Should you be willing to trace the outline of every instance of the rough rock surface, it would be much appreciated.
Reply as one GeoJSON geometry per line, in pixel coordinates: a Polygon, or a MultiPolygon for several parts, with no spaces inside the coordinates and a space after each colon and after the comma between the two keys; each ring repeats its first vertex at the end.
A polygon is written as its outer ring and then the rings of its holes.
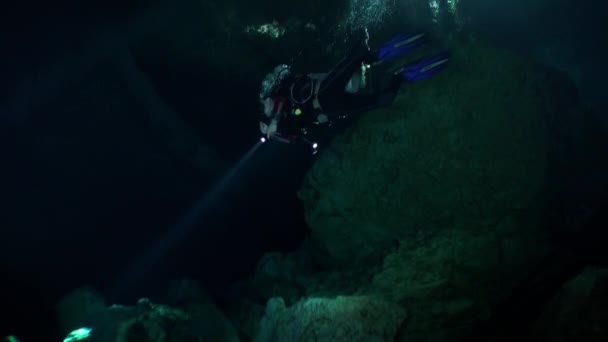
{"type": "Polygon", "coordinates": [[[505,218],[530,212],[532,216],[541,194],[547,163],[547,133],[541,110],[544,100],[537,95],[542,85],[535,76],[531,66],[513,56],[482,45],[468,44],[453,49],[452,68],[429,81],[406,86],[392,107],[364,114],[357,123],[323,152],[308,176],[300,194],[305,206],[307,220],[313,232],[313,238],[324,246],[335,260],[341,262],[363,259],[380,249],[385,249],[405,234],[445,229],[476,229],[481,231],[493,228],[505,218]]]}
{"type": "MultiPolygon", "coordinates": [[[[239,342],[237,332],[210,300],[206,299],[202,292],[198,292],[196,301],[191,301],[182,308],[177,308],[153,303],[148,299],[144,298],[139,300],[135,306],[107,305],[102,297],[89,289],[79,289],[71,293],[62,299],[57,307],[60,328],[66,332],[83,327],[91,328],[91,342],[156,342],[177,341],[184,342],[207,341],[216,341],[239,342]]],[[[189,295],[189,299],[194,298],[189,295]]]]}
{"type": "Polygon", "coordinates": [[[393,337],[399,325],[406,315],[405,311],[396,305],[378,298],[366,297],[311,298],[305,299],[288,308],[281,298],[274,298],[269,301],[255,341],[265,342],[280,341],[317,341],[321,342],[340,341],[385,341],[393,337]]]}
{"type": "MultiPolygon", "coordinates": [[[[574,95],[569,95],[570,86],[557,73],[529,63],[517,56],[467,38],[451,48],[453,59],[449,69],[431,80],[406,86],[391,107],[362,115],[355,124],[340,135],[322,152],[300,191],[312,236],[299,250],[289,255],[271,254],[263,259],[239,309],[233,317],[245,335],[259,338],[269,331],[280,336],[298,330],[293,321],[308,320],[305,303],[314,298],[374,298],[407,312],[395,328],[387,334],[387,341],[450,341],[468,335],[472,324],[489,317],[492,311],[554,246],[544,224],[551,204],[546,198],[570,181],[563,167],[573,160],[582,161],[576,154],[586,134],[585,112],[574,95]]],[[[367,325],[369,317],[358,316],[352,324],[367,325]]]]}
{"type": "Polygon", "coordinates": [[[536,337],[538,341],[553,341],[558,342],[575,341],[579,342],[604,341],[608,340],[608,329],[606,325],[608,318],[608,269],[604,268],[589,267],[563,286],[561,290],[545,308],[543,313],[536,325],[536,337]]]}

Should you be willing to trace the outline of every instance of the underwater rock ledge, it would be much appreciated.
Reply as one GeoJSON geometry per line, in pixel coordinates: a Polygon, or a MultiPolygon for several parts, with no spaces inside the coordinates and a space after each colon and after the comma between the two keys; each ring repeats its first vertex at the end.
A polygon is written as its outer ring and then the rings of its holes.
{"type": "MultiPolygon", "coordinates": [[[[349,340],[450,341],[466,336],[472,325],[489,317],[490,313],[554,246],[551,233],[545,226],[553,195],[589,168],[580,155],[588,135],[588,112],[574,95],[568,95],[571,84],[556,71],[535,65],[514,54],[468,37],[452,44],[453,63],[449,69],[430,80],[405,86],[393,106],[364,114],[322,152],[307,176],[299,193],[313,235],[298,251],[287,255],[272,253],[262,259],[255,275],[230,315],[246,336],[254,340],[283,341],[291,339],[333,341],[342,339],[325,334],[325,326],[312,326],[304,333],[301,326],[316,318],[330,324],[320,316],[302,309],[311,300],[355,302],[360,298],[374,298],[387,305],[386,322],[391,328],[372,337],[362,330],[350,329],[349,340]],[[579,162],[580,169],[570,173],[563,167],[573,160],[579,162]],[[398,312],[406,313],[396,318],[392,314],[398,312]]],[[[358,316],[352,324],[366,326],[372,316],[358,316]]]]}

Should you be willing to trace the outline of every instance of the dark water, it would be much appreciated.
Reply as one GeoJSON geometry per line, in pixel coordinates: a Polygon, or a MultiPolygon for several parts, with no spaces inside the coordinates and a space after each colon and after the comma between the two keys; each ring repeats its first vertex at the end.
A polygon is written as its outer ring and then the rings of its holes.
{"type": "MultiPolygon", "coordinates": [[[[122,3],[56,3],[44,6],[22,2],[3,11],[0,68],[0,145],[2,149],[0,192],[3,205],[0,214],[1,279],[0,305],[4,311],[0,333],[23,335],[23,341],[51,341],[56,335],[53,307],[58,297],[85,283],[97,288],[113,301],[131,302],[142,296],[160,297],[171,278],[186,276],[198,279],[221,301],[226,285],[249,274],[264,251],[295,249],[308,233],[295,191],[313,160],[305,150],[262,147],[214,196],[201,214],[187,223],[189,235],[143,263],[153,265],[132,279],[123,278],[134,260],[140,260],[194,206],[257,141],[258,84],[268,68],[296,57],[301,68],[322,68],[338,58],[346,38],[365,25],[378,40],[397,32],[416,28],[429,29],[442,24],[439,34],[447,37],[458,29],[482,36],[540,62],[564,71],[575,82],[582,97],[603,123],[608,105],[604,84],[607,74],[604,66],[608,53],[603,37],[607,5],[600,1],[553,1],[461,0],[458,5],[459,24],[440,16],[435,23],[427,1],[358,1],[354,12],[347,1],[289,3],[269,0],[264,2],[214,1],[204,4],[182,1],[161,3],[141,1],[122,3]],[[317,32],[298,31],[298,36],[285,40],[280,51],[269,50],[270,43],[243,35],[243,27],[275,19],[307,18],[319,18],[317,32]],[[164,118],[181,122],[173,131],[165,130],[165,122],[150,115],[160,102],[172,114],[164,118]],[[194,141],[213,150],[197,163],[188,152],[194,141]],[[128,79],[142,74],[152,92],[141,87],[128,79]],[[240,13],[239,22],[218,19],[232,12],[240,13]],[[405,12],[417,20],[404,21],[398,18],[405,12]],[[123,68],[137,68],[139,74],[133,76],[123,68]],[[353,21],[341,21],[353,14],[353,21]]],[[[588,181],[605,184],[601,172],[588,181]]]]}

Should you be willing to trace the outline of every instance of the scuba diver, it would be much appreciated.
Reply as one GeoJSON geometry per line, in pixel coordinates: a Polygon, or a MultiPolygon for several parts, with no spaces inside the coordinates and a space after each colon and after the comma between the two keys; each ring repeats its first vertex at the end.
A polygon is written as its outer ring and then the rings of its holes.
{"type": "Polygon", "coordinates": [[[403,84],[428,78],[445,68],[449,60],[449,55],[446,51],[410,62],[406,59],[411,59],[408,53],[427,44],[427,36],[423,33],[404,34],[392,39],[377,50],[372,52],[368,44],[369,36],[366,29],[364,39],[351,50],[333,69],[326,73],[292,74],[289,65],[279,65],[264,79],[259,99],[263,109],[263,118],[258,124],[263,135],[261,141],[273,140],[288,143],[307,142],[316,154],[317,144],[308,135],[315,127],[330,126],[336,119],[343,119],[351,115],[391,105],[403,84]]]}

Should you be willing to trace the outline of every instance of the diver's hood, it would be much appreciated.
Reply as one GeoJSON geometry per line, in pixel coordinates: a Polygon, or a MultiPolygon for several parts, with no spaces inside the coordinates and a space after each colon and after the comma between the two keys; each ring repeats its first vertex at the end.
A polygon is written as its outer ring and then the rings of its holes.
{"type": "Polygon", "coordinates": [[[259,95],[260,101],[264,101],[264,99],[270,97],[276,88],[280,85],[284,78],[290,74],[290,67],[285,64],[281,64],[276,66],[273,70],[266,75],[262,82],[259,95]]]}

